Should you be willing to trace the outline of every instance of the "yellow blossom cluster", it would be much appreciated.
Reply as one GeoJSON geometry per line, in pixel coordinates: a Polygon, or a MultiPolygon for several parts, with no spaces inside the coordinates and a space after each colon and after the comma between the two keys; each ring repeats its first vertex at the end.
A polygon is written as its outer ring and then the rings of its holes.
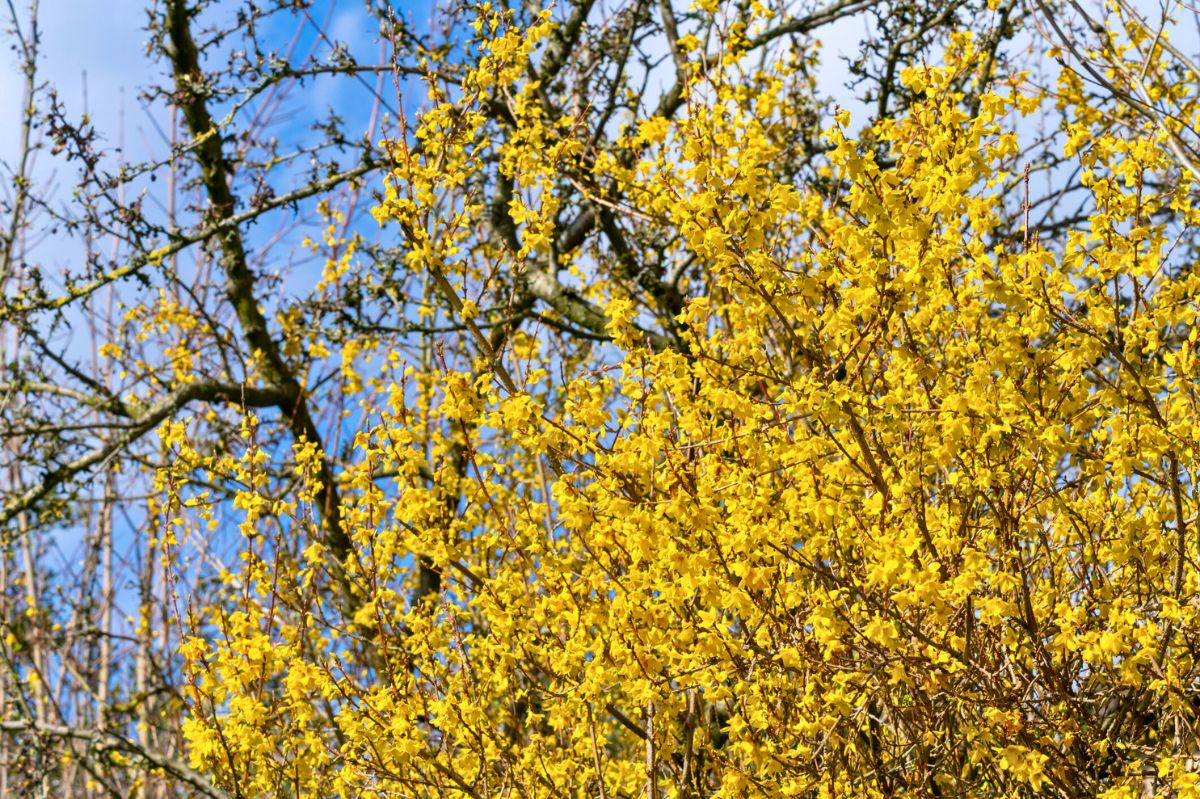
{"type": "MultiPolygon", "coordinates": [[[[552,28],[547,14],[522,32],[491,8],[480,13],[480,63],[456,93],[435,87],[412,144],[398,141],[377,219],[405,240],[407,267],[438,277],[479,356],[469,365],[433,367],[414,394],[403,365],[382,376],[339,482],[348,558],[318,543],[315,500],[322,452],[303,440],[294,447],[301,485],[281,500],[256,468],[261,456],[248,422],[240,457],[201,463],[180,433],[163,436],[180,457],[166,488],[180,497],[194,469],[219,469],[236,482],[246,551],[221,603],[195,610],[186,642],[191,762],[240,796],[798,797],[1138,795],[1151,771],[1177,796],[1194,795],[1200,589],[1197,506],[1200,273],[1172,256],[1180,226],[1194,224],[1195,177],[1177,164],[1171,131],[1151,121],[1083,113],[1079,82],[1066,73],[1056,92],[1067,156],[1077,161],[1089,214],[1045,238],[1030,221],[1019,120],[1054,103],[1020,76],[987,81],[988,58],[967,35],[950,41],[943,63],[904,71],[912,108],[855,136],[841,113],[828,126],[822,186],[788,185],[773,170],[791,95],[734,56],[694,67],[681,114],[635,120],[620,139],[592,153],[570,119],[547,119],[524,64],[552,28]],[[483,304],[463,297],[468,284],[498,268],[549,281],[558,207],[559,176],[568,162],[625,191],[678,261],[699,264],[666,345],[642,331],[643,308],[618,280],[580,287],[605,308],[606,357],[554,353],[535,334],[483,335],[483,304]],[[467,188],[494,157],[516,243],[479,239],[491,210],[467,188]],[[511,130],[497,147],[478,105],[506,96],[511,130]]],[[[353,341],[345,345],[347,392],[361,392],[353,341]]]]}

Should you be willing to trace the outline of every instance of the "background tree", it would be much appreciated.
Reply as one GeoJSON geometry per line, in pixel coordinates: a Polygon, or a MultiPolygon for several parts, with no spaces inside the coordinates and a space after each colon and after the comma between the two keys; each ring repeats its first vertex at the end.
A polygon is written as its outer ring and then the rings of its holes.
{"type": "Polygon", "coordinates": [[[1004,4],[582,2],[553,8],[448,5],[426,24],[400,9],[364,8],[383,45],[374,63],[331,39],[312,5],[161,4],[149,9],[150,52],[171,78],[145,95],[173,121],[163,157],[125,165],[38,80],[36,12],[11,22],[28,83],[3,256],[5,483],[3,793],[274,795],[496,793],[616,795],[1183,792],[1192,778],[1194,527],[1190,64],[1163,33],[1179,23],[1075,8],[1088,33],[1073,35],[1062,9],[1004,4]],[[304,131],[287,120],[287,98],[331,77],[364,89],[366,137],[359,142],[337,115],[304,131]],[[820,80],[817,36],[848,30],[864,38],[848,69],[854,98],[820,80]],[[67,205],[36,185],[32,156],[43,147],[79,166],[79,188],[67,205]],[[38,264],[33,241],[53,230],[86,244],[87,267],[60,275],[38,264]],[[419,111],[403,108],[412,80],[424,87],[419,111]],[[281,45],[293,24],[313,51],[281,45]],[[81,540],[76,560],[57,553],[72,536],[81,540]],[[92,330],[90,352],[63,337],[92,330]]]}

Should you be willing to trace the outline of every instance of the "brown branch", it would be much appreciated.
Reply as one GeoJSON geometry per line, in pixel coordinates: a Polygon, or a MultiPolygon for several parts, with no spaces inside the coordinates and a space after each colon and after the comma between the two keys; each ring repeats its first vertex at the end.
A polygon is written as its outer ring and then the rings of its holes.
{"type": "Polygon", "coordinates": [[[198,382],[185,385],[134,417],[128,408],[122,408],[122,415],[134,421],[120,434],[90,450],[74,460],[46,473],[42,480],[0,509],[0,529],[4,528],[19,514],[31,508],[61,485],[80,473],[113,457],[189,403],[197,401],[222,401],[241,404],[251,407],[277,407],[288,403],[287,395],[278,389],[245,387],[240,385],[211,382],[198,382]]]}
{"type": "Polygon", "coordinates": [[[0,299],[0,321],[9,321],[19,314],[58,309],[85,298],[117,280],[139,274],[148,266],[153,266],[195,244],[209,240],[222,234],[227,229],[236,229],[247,223],[252,222],[268,212],[329,191],[343,184],[357,179],[385,166],[387,162],[383,160],[370,160],[321,180],[309,183],[291,192],[277,196],[244,211],[219,218],[209,224],[187,233],[175,229],[167,233],[169,242],[164,246],[131,258],[128,262],[78,286],[70,287],[65,295],[44,301],[14,302],[0,299]]]}
{"type": "Polygon", "coordinates": [[[213,784],[203,775],[177,759],[162,754],[149,751],[125,738],[103,730],[89,729],[21,720],[0,720],[0,731],[12,734],[27,733],[55,738],[86,742],[90,747],[102,751],[113,751],[141,760],[147,770],[160,769],[176,780],[210,799],[232,799],[230,795],[213,784]]]}
{"type": "MultiPolygon", "coordinates": [[[[309,410],[302,388],[285,361],[277,343],[271,334],[255,293],[255,276],[249,268],[239,227],[230,221],[234,218],[235,199],[230,188],[230,168],[222,149],[222,138],[207,108],[205,79],[199,64],[199,55],[190,30],[190,14],[185,0],[172,0],[165,5],[168,39],[167,54],[172,64],[176,91],[175,99],[182,111],[188,129],[198,144],[195,153],[213,216],[226,222],[216,234],[220,249],[219,261],[226,277],[226,294],[234,308],[246,343],[259,360],[267,380],[280,388],[286,399],[279,407],[286,416],[293,436],[316,444],[324,454],[319,432],[309,410]]],[[[315,499],[325,522],[327,546],[337,559],[344,562],[351,550],[349,538],[341,526],[340,502],[335,477],[328,457],[323,454],[315,499]]]]}

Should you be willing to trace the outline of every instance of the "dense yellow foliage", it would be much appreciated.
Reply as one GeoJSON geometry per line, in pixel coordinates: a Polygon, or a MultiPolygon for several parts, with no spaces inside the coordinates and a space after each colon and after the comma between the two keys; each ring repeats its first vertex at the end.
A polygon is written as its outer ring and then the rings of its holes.
{"type": "MultiPolygon", "coordinates": [[[[733,29],[716,61],[698,58],[681,113],[633,121],[610,151],[590,149],[568,118],[546,119],[523,65],[552,27],[548,15],[528,31],[483,12],[479,66],[455,94],[434,89],[414,142],[391,144],[396,164],[375,217],[407,243],[407,260],[456,311],[475,364],[422,369],[382,351],[368,375],[355,347],[346,364],[367,416],[342,479],[342,523],[353,543],[353,560],[337,565],[321,545],[312,502],[319,454],[303,441],[295,447],[309,487],[267,495],[251,419],[238,455],[222,459],[191,450],[181,425],[163,429],[178,468],[161,476],[168,522],[183,535],[205,504],[186,484],[207,470],[240,481],[246,553],[221,605],[187,610],[191,762],[242,796],[686,797],[691,796],[1080,795],[1139,796],[1150,774],[1162,795],[1195,796],[1199,560],[1196,493],[1199,274],[1172,253],[1194,212],[1195,180],[1173,154],[1179,124],[1085,107],[1078,78],[1067,72],[1055,90],[1037,91],[1023,75],[993,81],[970,36],[949,43],[942,65],[909,67],[903,79],[918,98],[907,112],[855,134],[845,113],[830,121],[822,187],[780,183],[772,167],[792,113],[782,87],[798,78],[796,60],[749,68],[738,56],[745,29],[733,29]],[[630,208],[677,261],[701,263],[670,336],[642,330],[647,312],[603,274],[604,253],[583,252],[569,265],[580,293],[604,307],[612,343],[582,354],[550,348],[547,335],[518,330],[507,342],[476,323],[495,299],[474,291],[494,272],[549,279],[530,265],[552,253],[556,174],[586,172],[624,185],[630,208]],[[1028,219],[1022,118],[1058,109],[1065,120],[1062,140],[1091,198],[1086,220],[1046,237],[1028,219]],[[487,157],[516,182],[509,209],[521,236],[518,250],[477,235],[489,210],[472,187],[487,157]],[[506,96],[513,127],[499,144],[479,105],[506,96]],[[439,590],[414,596],[418,554],[441,576],[439,590]]],[[[1154,60],[1138,66],[1150,91],[1164,92],[1154,60]]]]}

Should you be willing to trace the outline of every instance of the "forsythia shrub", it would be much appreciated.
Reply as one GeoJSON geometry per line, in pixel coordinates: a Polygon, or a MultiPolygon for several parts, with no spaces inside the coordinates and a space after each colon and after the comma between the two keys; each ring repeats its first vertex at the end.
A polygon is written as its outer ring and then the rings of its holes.
{"type": "MultiPolygon", "coordinates": [[[[613,143],[590,141],[567,119],[548,118],[525,64],[553,29],[548,14],[524,31],[487,7],[480,12],[477,66],[454,93],[434,89],[412,139],[390,142],[394,163],[375,217],[406,244],[406,260],[454,310],[476,355],[473,366],[420,367],[382,352],[383,371],[352,386],[365,398],[353,464],[342,469],[342,522],[353,556],[339,563],[321,541],[314,503],[321,454],[303,441],[294,448],[304,481],[281,494],[258,477],[254,423],[246,423],[241,460],[194,452],[179,427],[163,430],[177,466],[160,476],[175,528],[205,505],[187,483],[207,470],[240,480],[245,553],[221,603],[189,610],[185,644],[191,761],[235,796],[383,797],[1030,796],[1196,795],[1200,552],[1196,497],[1199,276],[1185,257],[1197,180],[1175,157],[1177,126],[1086,107],[1078,78],[1066,72],[1055,89],[1037,90],[1024,74],[988,80],[989,58],[969,35],[953,38],[938,66],[910,65],[903,81],[916,98],[907,111],[853,135],[844,112],[828,126],[820,186],[781,183],[773,169],[794,110],[785,91],[803,65],[793,61],[746,67],[744,30],[733,30],[717,57],[681,40],[691,71],[680,114],[634,120],[613,143]],[[641,322],[673,301],[642,307],[614,281],[590,280],[615,254],[588,250],[568,265],[578,282],[553,287],[604,307],[609,342],[570,350],[552,345],[567,312],[549,312],[546,327],[503,335],[471,287],[495,273],[530,282],[552,280],[557,181],[564,170],[621,185],[633,215],[675,263],[690,264],[669,335],[648,332],[641,322]],[[1043,236],[1023,152],[1031,115],[1059,112],[1071,176],[1090,196],[1079,222],[1043,236]],[[477,235],[493,213],[479,192],[486,181],[505,181],[512,228],[503,243],[477,235]],[[498,137],[480,108],[501,98],[508,104],[508,130],[498,137]],[[259,524],[268,511],[289,523],[259,524]]],[[[1137,65],[1151,89],[1173,91],[1154,60],[1137,65]]]]}

